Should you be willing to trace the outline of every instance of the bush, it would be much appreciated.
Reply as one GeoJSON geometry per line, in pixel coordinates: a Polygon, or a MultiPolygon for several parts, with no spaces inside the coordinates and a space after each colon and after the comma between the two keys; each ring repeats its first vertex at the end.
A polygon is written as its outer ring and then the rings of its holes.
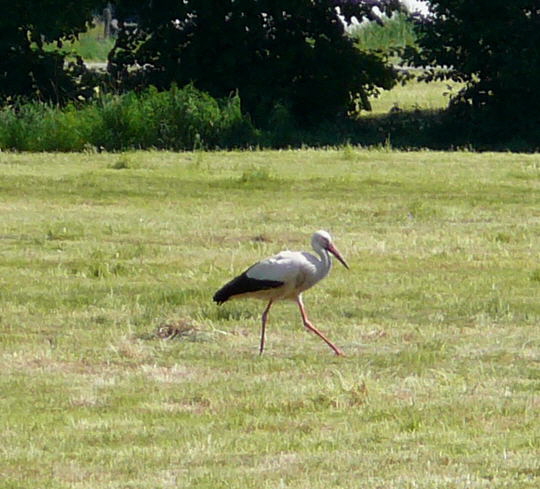
{"type": "Polygon", "coordinates": [[[29,151],[79,151],[89,146],[111,150],[120,150],[134,148],[156,148],[180,150],[190,150],[195,148],[244,147],[254,143],[257,135],[251,123],[240,113],[240,101],[237,96],[218,101],[190,86],[180,89],[174,86],[169,91],[159,92],[153,87],[140,94],[104,95],[92,102],[78,108],[72,104],[63,108],[40,102],[24,104],[14,108],[4,108],[0,113],[0,148],[29,151]]]}
{"type": "Polygon", "coordinates": [[[80,132],[80,125],[76,112],[71,107],[62,111],[48,104],[39,102],[31,102],[15,108],[4,108],[0,113],[0,149],[14,149],[22,151],[78,151],[83,149],[85,143],[84,136],[80,132]]]}

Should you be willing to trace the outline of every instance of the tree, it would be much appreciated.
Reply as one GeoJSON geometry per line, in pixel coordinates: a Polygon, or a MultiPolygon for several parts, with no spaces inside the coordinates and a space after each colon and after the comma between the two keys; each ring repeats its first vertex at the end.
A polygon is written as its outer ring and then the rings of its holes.
{"type": "Polygon", "coordinates": [[[120,34],[110,57],[109,69],[121,86],[153,86],[165,90],[173,84],[183,85],[190,83],[218,98],[239,93],[244,113],[248,113],[257,123],[265,123],[275,108],[287,109],[299,122],[312,123],[344,113],[356,103],[360,108],[369,108],[368,97],[379,87],[388,89],[395,83],[396,73],[380,54],[360,52],[346,34],[344,25],[337,12],[338,6],[344,19],[368,17],[373,18],[373,6],[389,14],[400,7],[396,0],[365,1],[355,0],[161,0],[148,1],[118,0],[116,13],[120,21],[120,34]]]}
{"type": "Polygon", "coordinates": [[[85,31],[94,11],[101,7],[106,2],[99,0],[68,0],[61,2],[37,0],[0,0],[0,31],[3,35],[0,39],[0,103],[21,96],[61,102],[77,95],[78,89],[75,79],[85,70],[81,60],[69,66],[65,66],[65,55],[58,50],[45,48],[47,43],[56,43],[56,47],[61,47],[62,42],[72,40],[80,33],[85,31]]]}
{"type": "Polygon", "coordinates": [[[418,36],[419,51],[409,56],[414,65],[427,67],[426,80],[449,79],[465,83],[465,87],[453,101],[453,107],[467,107],[474,113],[487,115],[507,131],[515,122],[519,126],[539,121],[540,106],[540,1],[534,0],[431,0],[430,5],[431,15],[416,20],[416,28],[418,36]]]}

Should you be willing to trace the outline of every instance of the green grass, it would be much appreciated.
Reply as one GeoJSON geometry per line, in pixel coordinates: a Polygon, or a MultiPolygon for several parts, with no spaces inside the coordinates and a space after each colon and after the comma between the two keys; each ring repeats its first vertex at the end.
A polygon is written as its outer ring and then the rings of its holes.
{"type": "Polygon", "coordinates": [[[5,488],[340,488],[536,488],[540,480],[540,331],[540,261],[540,156],[519,154],[368,151],[349,146],[325,151],[227,152],[205,153],[134,152],[121,154],[0,154],[0,487],[5,488]],[[307,249],[311,233],[320,227],[330,230],[352,270],[336,265],[327,279],[304,295],[313,322],[348,354],[338,359],[321,340],[303,330],[295,305],[280,303],[271,310],[265,356],[257,356],[261,302],[247,301],[215,306],[210,297],[221,284],[256,260],[285,248],[307,249]]]}
{"type": "Polygon", "coordinates": [[[413,46],[416,42],[416,36],[413,30],[412,23],[403,15],[399,15],[385,20],[382,25],[375,22],[366,23],[358,26],[352,30],[351,35],[355,40],[357,45],[362,49],[367,50],[381,50],[385,51],[397,48],[402,48],[406,46],[413,46]]]}
{"type": "Polygon", "coordinates": [[[94,26],[89,28],[87,32],[81,34],[78,40],[73,43],[67,43],[65,47],[68,47],[69,51],[82,57],[87,62],[106,62],[108,54],[112,50],[115,41],[114,38],[105,39],[104,34],[104,29],[103,24],[98,23],[94,26]]]}
{"type": "Polygon", "coordinates": [[[462,87],[462,85],[454,82],[441,82],[437,81],[428,83],[415,80],[411,80],[405,85],[397,85],[393,89],[381,92],[379,96],[371,100],[372,108],[371,114],[386,114],[394,110],[411,111],[419,110],[428,111],[438,110],[447,108],[451,97],[456,95],[462,87]]]}
{"type": "MultiPolygon", "coordinates": [[[[66,55],[68,60],[74,60],[76,56],[81,56],[85,62],[97,63],[95,62],[103,63],[107,62],[107,58],[115,43],[115,38],[104,38],[104,28],[102,23],[95,23],[97,24],[88,26],[88,30],[80,34],[75,41],[64,41],[60,51],[66,55]]],[[[45,50],[56,51],[58,48],[55,43],[50,43],[45,46],[45,50]]]]}

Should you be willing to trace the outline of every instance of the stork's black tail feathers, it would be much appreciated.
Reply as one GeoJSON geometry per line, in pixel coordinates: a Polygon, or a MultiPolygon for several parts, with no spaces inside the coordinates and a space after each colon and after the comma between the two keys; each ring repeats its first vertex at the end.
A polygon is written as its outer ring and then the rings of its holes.
{"type": "Polygon", "coordinates": [[[213,299],[216,303],[221,304],[225,302],[233,296],[273,288],[279,287],[283,285],[283,282],[271,280],[262,280],[251,278],[248,276],[246,271],[226,284],[214,294],[213,299]]]}

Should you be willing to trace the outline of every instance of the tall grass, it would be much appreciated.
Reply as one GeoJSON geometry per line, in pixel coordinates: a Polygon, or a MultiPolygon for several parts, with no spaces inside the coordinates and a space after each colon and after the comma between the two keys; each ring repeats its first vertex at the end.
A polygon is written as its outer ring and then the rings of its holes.
{"type": "Polygon", "coordinates": [[[351,35],[355,40],[358,47],[363,50],[379,50],[386,51],[407,46],[414,45],[416,40],[412,25],[405,15],[395,15],[390,18],[384,19],[382,24],[378,24],[374,22],[360,24],[351,30],[351,35]]]}
{"type": "Polygon", "coordinates": [[[79,111],[74,106],[69,106],[63,110],[42,102],[30,102],[15,109],[5,108],[0,111],[0,149],[9,149],[23,151],[79,151],[85,148],[88,141],[87,132],[90,112],[86,110],[79,111]]]}
{"type": "Polygon", "coordinates": [[[39,102],[28,103],[16,109],[4,108],[0,113],[0,148],[27,151],[78,151],[89,148],[116,150],[128,148],[148,148],[155,147],[180,150],[193,149],[202,146],[210,148],[244,146],[254,138],[255,131],[249,121],[241,114],[239,97],[218,101],[190,86],[181,89],[174,87],[170,91],[160,92],[152,88],[140,94],[130,93],[122,95],[104,95],[89,104],[78,107],[72,104],[63,109],[39,102]]]}

